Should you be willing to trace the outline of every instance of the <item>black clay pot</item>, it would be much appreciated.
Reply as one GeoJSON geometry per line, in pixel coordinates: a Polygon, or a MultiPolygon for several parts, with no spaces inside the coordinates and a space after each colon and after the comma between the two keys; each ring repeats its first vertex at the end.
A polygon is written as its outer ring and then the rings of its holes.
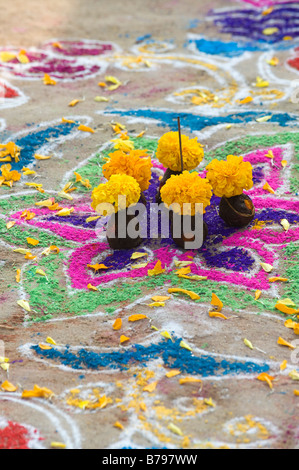
{"type": "Polygon", "coordinates": [[[180,175],[181,173],[181,171],[174,171],[167,168],[161,180],[160,181],[159,187],[156,196],[156,203],[160,204],[162,202],[160,194],[160,191],[161,189],[169,178],[173,175],[180,175]]]}
{"type": "Polygon", "coordinates": [[[175,244],[181,248],[186,249],[200,249],[208,235],[208,225],[203,220],[201,225],[198,218],[196,221],[196,216],[174,214],[171,210],[170,215],[170,230],[171,236],[175,244]],[[174,226],[175,222],[180,228],[181,236],[176,236],[174,226]],[[202,237],[200,243],[198,243],[200,236],[199,230],[202,230],[202,237]],[[184,231],[186,226],[191,229],[189,232],[184,231]],[[185,244],[192,242],[193,246],[189,246],[185,244]],[[195,236],[194,231],[196,234],[195,236]]]}
{"type": "Polygon", "coordinates": [[[253,219],[255,215],[255,209],[251,199],[249,196],[242,193],[241,195],[230,197],[232,198],[227,198],[223,196],[220,201],[219,210],[219,216],[225,221],[227,225],[235,227],[243,227],[248,225],[253,219]]]}
{"type": "MultiPolygon", "coordinates": [[[[128,214],[126,209],[118,211],[116,214],[113,214],[108,222],[107,235],[107,240],[109,245],[111,249],[116,250],[126,250],[138,247],[143,241],[143,240],[139,235],[135,238],[131,238],[128,234],[127,228],[130,221],[131,221],[136,217],[135,214],[128,214]]],[[[142,202],[146,207],[146,200],[142,192],[141,197],[139,202],[142,202]]],[[[135,229],[137,233],[139,230],[139,222],[137,222],[135,229]]]]}

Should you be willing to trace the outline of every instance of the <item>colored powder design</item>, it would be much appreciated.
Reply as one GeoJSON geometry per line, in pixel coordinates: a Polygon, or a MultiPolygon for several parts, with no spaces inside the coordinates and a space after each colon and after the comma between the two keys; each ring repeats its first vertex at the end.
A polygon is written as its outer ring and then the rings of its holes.
{"type": "Polygon", "coordinates": [[[191,47],[201,53],[204,53],[210,55],[219,55],[230,58],[236,57],[240,56],[246,52],[255,52],[273,50],[287,50],[293,47],[293,41],[286,41],[275,43],[270,43],[258,41],[245,41],[241,39],[237,41],[223,41],[219,39],[212,39],[201,36],[192,35],[192,37],[189,37],[185,45],[191,47]]]}
{"type": "Polygon", "coordinates": [[[84,369],[95,370],[106,368],[121,370],[125,370],[135,365],[145,368],[148,363],[156,359],[162,359],[164,366],[170,368],[178,369],[183,373],[194,375],[200,374],[202,377],[219,376],[224,376],[230,374],[256,374],[269,371],[269,365],[265,362],[260,363],[253,361],[246,361],[220,359],[218,360],[208,354],[198,355],[193,354],[192,352],[180,347],[181,338],[174,338],[173,341],[163,340],[158,343],[145,346],[138,344],[128,348],[115,351],[100,353],[89,351],[83,348],[76,353],[72,352],[70,347],[68,346],[62,351],[54,347],[49,350],[43,350],[37,345],[30,346],[37,355],[65,366],[80,370],[84,369]]]}
{"type": "Polygon", "coordinates": [[[12,169],[20,171],[24,166],[28,166],[36,161],[34,157],[35,153],[39,153],[39,149],[48,143],[48,139],[58,139],[59,137],[66,136],[72,133],[72,132],[77,125],[70,123],[61,123],[56,125],[47,127],[39,130],[39,129],[34,132],[29,133],[24,136],[18,137],[11,136],[10,140],[14,141],[21,149],[21,158],[19,162],[11,162],[12,169]]]}
{"type": "Polygon", "coordinates": [[[4,83],[3,84],[0,80],[0,99],[3,98],[9,99],[18,97],[19,95],[19,94],[15,88],[10,87],[4,83]]]}
{"type": "MultiPolygon", "coordinates": [[[[4,450],[4,449],[8,450],[19,449],[30,449],[30,442],[32,437],[26,427],[16,422],[11,421],[7,421],[6,425],[0,428],[0,449],[4,450]]],[[[37,433],[36,429],[34,433],[37,433]]]]}
{"type": "Polygon", "coordinates": [[[295,57],[288,60],[287,62],[290,67],[294,68],[294,69],[299,71],[299,49],[298,47],[294,49],[295,55],[295,57]]]}
{"type": "Polygon", "coordinates": [[[212,10],[209,15],[221,33],[248,39],[248,37],[253,40],[265,43],[275,44],[281,42],[286,35],[296,39],[299,35],[298,25],[299,17],[299,10],[298,5],[287,4],[281,5],[278,4],[266,15],[261,14],[263,10],[250,8],[242,9],[212,10]],[[264,34],[264,30],[271,27],[276,29],[271,35],[264,34]]]}
{"type": "MultiPolygon", "coordinates": [[[[265,117],[266,113],[264,112],[257,112],[251,111],[232,114],[225,116],[213,116],[197,115],[190,113],[183,113],[146,108],[132,109],[123,110],[119,109],[105,109],[104,114],[112,115],[116,114],[122,116],[134,117],[148,119],[156,120],[158,126],[169,127],[170,130],[177,131],[177,118],[180,117],[181,123],[181,128],[193,131],[200,131],[205,128],[210,126],[214,126],[222,124],[238,124],[242,123],[255,122],[257,118],[265,117]]],[[[295,125],[298,120],[298,115],[285,113],[273,113],[270,122],[273,123],[278,123],[280,126],[285,127],[289,125],[295,125]]]]}
{"type": "Polygon", "coordinates": [[[110,43],[106,43],[95,40],[82,40],[78,41],[66,40],[58,40],[58,41],[46,43],[43,47],[47,49],[49,48],[52,52],[55,52],[56,54],[68,56],[96,56],[105,55],[109,53],[113,52],[114,46],[110,43]],[[58,47],[56,46],[58,42],[58,47]]]}

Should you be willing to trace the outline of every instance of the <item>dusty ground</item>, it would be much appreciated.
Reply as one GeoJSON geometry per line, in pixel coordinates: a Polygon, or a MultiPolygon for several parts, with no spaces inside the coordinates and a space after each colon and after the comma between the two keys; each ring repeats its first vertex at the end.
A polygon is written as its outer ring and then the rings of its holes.
{"type": "MultiPolygon", "coordinates": [[[[182,126],[187,115],[217,118],[251,110],[261,116],[277,114],[277,120],[261,126],[254,117],[226,127],[232,121],[202,123],[193,119],[191,126],[182,127],[185,133],[197,135],[209,157],[228,141],[242,141],[231,152],[245,153],[282,146],[289,164],[276,193],[274,208],[283,209],[286,200],[294,204],[288,211],[293,218],[288,239],[276,220],[254,232],[262,235],[248,248],[255,263],[244,276],[244,281],[234,284],[229,277],[231,270],[215,266],[210,271],[209,283],[189,283],[187,287],[201,294],[201,301],[195,302],[184,296],[173,296],[163,308],[148,307],[152,295],[165,295],[170,285],[184,286],[175,280],[173,260],[181,256],[181,251],[173,254],[167,266],[169,277],[155,284],[149,277],[128,279],[104,283],[102,291],[92,293],[72,285],[68,269],[71,255],[85,249],[88,239],[69,240],[50,227],[38,227],[39,232],[31,232],[33,226],[21,225],[25,236],[1,227],[0,336],[4,356],[11,361],[8,373],[0,368],[0,382],[8,380],[19,388],[14,392],[0,391],[0,448],[20,445],[9,432],[14,421],[27,429],[26,446],[49,448],[57,441],[69,448],[178,448],[298,448],[298,396],[296,336],[284,323],[287,317],[274,307],[278,298],[290,298],[298,308],[296,296],[298,250],[285,255],[282,249],[296,242],[298,195],[290,186],[290,178],[296,178],[296,118],[299,105],[291,100],[289,82],[296,79],[296,71],[285,65],[296,46],[273,52],[279,59],[279,66],[270,70],[262,67],[266,60],[262,52],[248,52],[240,59],[197,53],[185,47],[188,33],[229,41],[231,36],[220,32],[206,16],[210,8],[251,7],[245,3],[224,2],[162,1],[107,2],[101,1],[45,1],[2,2],[0,49],[42,49],[47,42],[70,40],[96,40],[115,44],[118,48],[111,55],[84,57],[86,67],[101,63],[101,70],[82,79],[58,80],[56,86],[46,86],[40,77],[19,77],[2,69],[0,77],[21,91],[25,101],[18,106],[0,108],[0,137],[2,142],[29,136],[26,145],[34,145],[29,137],[41,129],[50,130],[65,116],[92,127],[96,133],[75,132],[65,135],[43,137],[35,152],[53,154],[50,160],[25,162],[38,173],[35,179],[23,178],[11,188],[0,187],[1,221],[16,220],[18,211],[33,208],[42,195],[23,183],[32,181],[42,183],[46,198],[54,196],[82,168],[94,178],[94,158],[113,137],[110,121],[121,121],[132,137],[146,129],[144,145],[155,142],[170,127],[141,113],[136,121],[120,111],[147,109],[181,113],[182,126]],[[93,370],[91,363],[78,371],[68,355],[63,362],[30,347],[46,344],[48,336],[56,341],[51,350],[64,351],[69,344],[69,352],[76,354],[78,350],[91,351],[109,363],[93,370]],[[176,100],[175,92],[193,87],[207,88],[220,96],[230,87],[234,97],[222,107],[198,106],[176,100]],[[249,108],[236,104],[250,92],[261,70],[272,80],[269,87],[283,93],[279,99],[263,97],[249,108]],[[25,234],[41,238],[43,249],[51,244],[59,245],[61,258],[50,255],[48,265],[40,247],[30,250],[38,257],[33,263],[12,250],[22,247],[28,249],[25,234]],[[279,283],[264,291],[265,279],[258,277],[260,262],[273,256],[277,276],[287,273],[292,289],[279,283]],[[161,54],[140,52],[137,47],[148,43],[146,39],[165,42],[174,47],[161,54]],[[229,320],[209,317],[211,292],[218,294],[224,305],[222,312],[229,320]],[[50,398],[22,398],[22,390],[32,390],[35,384],[49,389],[55,394],[50,398]],[[98,85],[108,75],[116,77],[123,85],[115,91],[102,90],[98,85]],[[54,294],[32,274],[39,260],[54,294]],[[263,230],[272,230],[286,238],[268,245],[263,230]],[[138,350],[126,369],[120,357],[109,367],[114,354],[123,353],[125,357],[138,350]],[[262,304],[254,304],[254,295],[259,286],[254,279],[261,279],[262,304]],[[16,302],[26,298],[33,306],[31,312],[24,311],[16,302]],[[141,70],[135,70],[125,65],[132,58],[141,60],[141,70]],[[264,371],[275,379],[270,384],[256,379],[264,371]],[[279,336],[294,344],[293,348],[276,344],[279,336]],[[146,319],[132,323],[128,316],[141,313],[146,319]],[[286,138],[262,141],[263,136],[278,136],[292,133],[286,138]],[[121,331],[112,329],[116,317],[123,320],[121,331]],[[27,437],[32,426],[42,441],[27,437]],[[283,112],[293,116],[290,127],[286,127],[283,112]],[[71,100],[84,98],[74,108],[67,106],[71,100]],[[104,95],[109,102],[95,102],[94,96],[104,95]],[[181,373],[171,378],[165,375],[175,368],[181,373]],[[16,269],[22,269],[21,282],[16,283],[16,269]],[[245,142],[247,137],[261,136],[260,141],[245,142]],[[90,294],[103,295],[98,302],[90,299],[90,294]],[[196,381],[180,384],[179,379],[188,377],[196,381]],[[120,334],[131,339],[120,346],[120,334]],[[244,344],[245,338],[252,342],[253,350],[244,344]],[[223,278],[214,279],[214,272],[223,273],[223,278]],[[272,252],[263,260],[262,249],[272,252]],[[183,348],[179,341],[184,340],[191,350],[183,348]],[[156,386],[150,392],[145,387],[152,383],[156,386]],[[145,347],[143,358],[139,348],[145,347]],[[258,243],[265,243],[259,252],[258,243]],[[52,317],[45,317],[50,310],[52,317]]],[[[89,217],[90,191],[80,186],[72,201],[61,201],[66,207],[75,206],[79,216],[89,217]]],[[[263,161],[267,177],[272,164],[263,161]]],[[[272,194],[258,193],[266,199],[272,194]]]]}

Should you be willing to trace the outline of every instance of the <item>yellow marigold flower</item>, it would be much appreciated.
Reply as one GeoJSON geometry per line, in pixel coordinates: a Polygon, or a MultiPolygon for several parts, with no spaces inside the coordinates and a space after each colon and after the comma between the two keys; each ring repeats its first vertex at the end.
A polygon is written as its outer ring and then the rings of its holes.
{"type": "Polygon", "coordinates": [[[96,210],[98,205],[102,203],[101,212],[111,214],[111,205],[113,205],[115,212],[138,202],[140,198],[141,192],[138,182],[131,176],[123,174],[112,175],[106,183],[101,184],[92,191],[92,202],[91,207],[96,210]],[[107,204],[107,209],[104,208],[104,204],[107,204]]]}
{"type": "Polygon", "coordinates": [[[242,156],[228,155],[226,160],[222,160],[220,161],[216,159],[212,160],[206,167],[207,171],[206,177],[212,185],[213,191],[216,196],[220,197],[224,196],[228,198],[242,194],[244,189],[248,190],[253,186],[252,173],[252,167],[250,162],[244,162],[242,156]]]}
{"type": "MultiPolygon", "coordinates": [[[[159,140],[156,155],[161,164],[173,171],[181,171],[181,163],[179,141],[179,136],[178,132],[172,132],[165,133],[159,140]]],[[[184,170],[194,170],[202,160],[204,155],[204,152],[201,144],[197,142],[197,137],[192,139],[185,135],[181,135],[182,150],[184,170]]]]}
{"type": "Polygon", "coordinates": [[[139,184],[141,191],[148,189],[151,177],[151,171],[152,165],[150,157],[148,157],[147,150],[132,150],[127,153],[121,150],[118,150],[109,154],[110,160],[103,165],[103,175],[108,181],[113,174],[124,174],[134,177],[139,184]]]}
{"type": "Polygon", "coordinates": [[[190,173],[186,170],[182,174],[176,175],[172,175],[161,189],[161,199],[168,208],[171,204],[177,203],[178,207],[173,209],[176,212],[181,214],[184,208],[183,203],[192,205],[188,208],[187,206],[187,213],[184,209],[184,214],[194,215],[196,211],[195,203],[203,203],[203,208],[202,213],[205,213],[205,208],[209,205],[212,194],[212,188],[207,179],[201,177],[195,172],[190,173]]]}

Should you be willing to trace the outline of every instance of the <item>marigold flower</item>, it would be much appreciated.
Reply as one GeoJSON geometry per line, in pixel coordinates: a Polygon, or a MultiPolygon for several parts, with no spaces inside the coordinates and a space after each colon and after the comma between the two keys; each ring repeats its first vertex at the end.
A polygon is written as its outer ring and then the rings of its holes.
{"type": "Polygon", "coordinates": [[[118,150],[109,154],[110,159],[103,166],[103,175],[108,181],[113,174],[125,174],[133,177],[139,184],[141,191],[148,189],[151,177],[151,173],[152,163],[150,157],[148,157],[147,150],[132,150],[127,153],[121,150],[118,150]]]}
{"type": "Polygon", "coordinates": [[[209,205],[212,194],[212,188],[207,179],[201,177],[195,172],[190,173],[185,170],[182,174],[176,175],[172,175],[161,189],[161,198],[165,205],[169,207],[172,204],[177,204],[178,206],[174,208],[174,212],[180,213],[184,210],[184,215],[186,212],[186,207],[184,208],[183,204],[192,204],[189,208],[187,206],[187,213],[190,215],[194,215],[196,211],[195,203],[199,203],[203,204],[202,213],[205,213],[205,208],[209,205]]]}
{"type": "MultiPolygon", "coordinates": [[[[179,142],[179,136],[178,132],[172,132],[165,133],[159,140],[156,155],[161,164],[173,171],[181,171],[181,162],[179,142]]],[[[197,137],[192,139],[185,135],[181,135],[182,151],[184,170],[192,170],[197,167],[202,160],[204,155],[204,152],[201,144],[197,141],[197,137]]]]}
{"type": "Polygon", "coordinates": [[[101,184],[92,191],[92,202],[91,207],[96,210],[98,205],[102,204],[101,212],[111,213],[111,205],[113,205],[115,212],[138,202],[140,198],[141,191],[138,182],[131,176],[123,174],[112,175],[106,183],[101,184]],[[105,211],[103,204],[108,204],[105,211]]]}
{"type": "Polygon", "coordinates": [[[244,189],[248,190],[253,186],[252,173],[252,167],[250,162],[244,162],[242,156],[228,155],[226,160],[222,160],[220,161],[216,159],[212,160],[206,167],[207,171],[206,177],[212,186],[214,194],[219,197],[224,196],[228,198],[242,194],[244,189]]]}

